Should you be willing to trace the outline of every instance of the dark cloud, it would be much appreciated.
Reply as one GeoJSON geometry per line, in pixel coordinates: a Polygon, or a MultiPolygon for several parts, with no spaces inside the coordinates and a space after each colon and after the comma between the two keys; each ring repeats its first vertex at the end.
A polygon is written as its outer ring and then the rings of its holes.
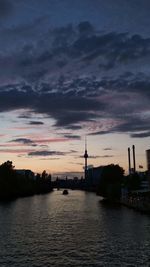
{"type": "Polygon", "coordinates": [[[80,125],[69,125],[65,127],[66,129],[73,130],[78,130],[82,129],[82,126],[80,125]]]}
{"type": "Polygon", "coordinates": [[[94,132],[87,134],[92,136],[97,135],[103,135],[107,134],[112,133],[112,130],[104,130],[100,131],[94,132]]]}
{"type": "Polygon", "coordinates": [[[52,44],[54,54],[56,54],[56,52],[61,52],[59,53],[66,52],[67,52],[67,49],[65,49],[71,45],[77,37],[78,36],[77,33],[76,28],[74,28],[72,24],[68,24],[68,25],[62,27],[58,27],[49,32],[49,35],[50,33],[52,37],[53,35],[52,44]]]}
{"type": "Polygon", "coordinates": [[[16,138],[18,139],[13,139],[9,142],[23,143],[21,144],[27,145],[36,146],[36,145],[31,139],[23,138],[16,138]]]}
{"type": "MultiPolygon", "coordinates": [[[[112,32],[99,32],[89,21],[84,21],[76,25],[70,24],[62,27],[52,28],[45,32],[37,39],[32,40],[32,34],[30,34],[31,42],[25,42],[17,48],[17,42],[15,48],[6,53],[0,54],[0,66],[1,68],[0,79],[5,80],[18,81],[17,83],[7,84],[0,87],[0,112],[23,109],[36,113],[44,114],[48,117],[53,118],[55,127],[61,127],[72,130],[79,130],[83,127],[83,122],[88,123],[97,123],[101,124],[101,119],[111,119],[114,123],[106,127],[98,127],[95,131],[91,130],[91,135],[99,135],[117,132],[124,132],[129,134],[149,131],[149,116],[144,116],[145,113],[149,114],[150,86],[149,74],[144,72],[145,68],[149,67],[150,47],[150,38],[126,33],[112,32]],[[137,65],[141,71],[136,70],[137,65]]],[[[42,125],[44,122],[36,121],[30,121],[30,125],[42,125]]],[[[10,29],[13,37],[14,32],[19,33],[20,29],[10,29]]],[[[24,25],[24,30],[27,34],[29,25],[24,25]]],[[[32,21],[34,26],[31,31],[36,29],[36,23],[32,21]]],[[[39,21],[43,26],[44,18],[39,21]]],[[[28,118],[26,114],[21,118],[28,118]]],[[[74,135],[77,140],[78,136],[74,135]]]]}
{"type": "MultiPolygon", "coordinates": [[[[37,65],[39,62],[40,64],[45,63],[45,62],[53,59],[53,54],[47,51],[44,52],[40,55],[39,56],[36,60],[37,65]]],[[[26,63],[28,64],[26,65],[30,65],[30,61],[26,63]]]]}
{"type": "Polygon", "coordinates": [[[110,129],[103,131],[99,131],[90,133],[89,135],[100,135],[116,133],[125,133],[130,134],[130,136],[135,138],[138,137],[140,138],[144,137],[148,137],[149,135],[149,117],[148,119],[142,118],[140,118],[134,115],[131,116],[126,118],[124,118],[124,122],[119,124],[116,126],[110,128],[110,129]],[[145,131],[141,133],[133,133],[138,131],[145,131]]]}
{"type": "MultiPolygon", "coordinates": [[[[127,120],[123,123],[115,127],[114,127],[113,131],[115,132],[130,133],[140,131],[147,131],[149,128],[149,119],[140,118],[133,116],[131,118],[127,118],[127,120]]],[[[132,133],[131,136],[132,137],[133,137],[132,133]]]]}
{"type": "Polygon", "coordinates": [[[131,134],[131,137],[134,138],[141,138],[150,137],[150,131],[146,132],[136,133],[131,134]]]}
{"type": "MultiPolygon", "coordinates": [[[[147,77],[140,75],[140,77],[133,75],[129,75],[130,79],[121,79],[121,76],[116,79],[104,78],[98,81],[94,78],[82,78],[71,81],[66,86],[65,84],[59,87],[59,82],[55,84],[55,93],[49,85],[45,83],[40,85],[37,90],[34,86],[20,84],[14,85],[4,86],[0,88],[0,112],[22,109],[30,110],[29,114],[21,115],[21,118],[30,118],[33,112],[38,114],[40,113],[52,118],[55,120],[55,126],[73,130],[77,130],[82,129],[81,122],[92,122],[100,120],[102,118],[108,119],[109,118],[115,122],[115,123],[104,129],[99,128],[99,130],[91,132],[91,135],[99,135],[116,132],[127,132],[149,131],[149,116],[143,116],[146,111],[148,115],[149,107],[149,85],[150,83],[147,77]],[[136,115],[140,112],[140,116],[136,115]]],[[[44,123],[40,121],[30,121],[30,124],[35,125],[41,125],[44,123]]]]}
{"type": "Polygon", "coordinates": [[[30,114],[21,114],[23,115],[19,115],[18,118],[29,119],[30,119],[32,115],[30,114]]]}
{"type": "Polygon", "coordinates": [[[79,23],[78,27],[79,35],[82,37],[80,38],[86,37],[92,35],[93,35],[94,31],[95,31],[94,28],[89,21],[85,21],[80,23],[79,23]]]}
{"type": "MultiPolygon", "coordinates": [[[[100,156],[94,155],[89,155],[88,158],[91,159],[95,159],[100,158],[100,156]]],[[[84,158],[84,155],[80,155],[82,156],[76,157],[77,158],[84,158]]]]}
{"type": "MultiPolygon", "coordinates": [[[[88,158],[91,159],[104,158],[115,157],[112,155],[100,155],[102,156],[94,155],[89,155],[88,158]]],[[[84,156],[80,156],[80,158],[84,158],[84,156]]]]}
{"type": "Polygon", "coordinates": [[[81,136],[77,135],[69,134],[65,134],[64,137],[70,139],[75,139],[80,140],[81,138],[81,136]]]}
{"type": "Polygon", "coordinates": [[[33,156],[31,157],[38,156],[45,156],[43,157],[52,156],[58,156],[56,155],[61,156],[63,156],[67,153],[56,151],[42,150],[44,151],[36,151],[30,152],[29,151],[28,156],[33,156]]]}
{"type": "Polygon", "coordinates": [[[103,150],[105,151],[109,151],[113,149],[110,147],[105,148],[103,150]]]}
{"type": "Polygon", "coordinates": [[[77,153],[79,151],[75,150],[70,150],[70,153],[77,153]]]}
{"type": "MultiPolygon", "coordinates": [[[[13,21],[13,23],[7,24],[10,26],[8,26],[3,29],[2,30],[4,39],[0,42],[2,44],[7,43],[6,44],[6,48],[10,45],[6,42],[10,40],[12,41],[12,45],[11,49],[15,50],[15,46],[20,47],[19,54],[21,50],[27,55],[25,56],[33,55],[33,50],[35,47],[35,43],[36,43],[41,40],[43,34],[44,35],[45,35],[47,31],[47,27],[44,27],[47,19],[47,16],[38,16],[40,17],[33,18],[28,22],[27,18],[26,20],[22,23],[21,19],[19,19],[19,23],[15,23],[15,17],[12,17],[13,21]],[[42,35],[41,32],[40,32],[42,29],[42,35]]],[[[15,11],[17,11],[17,7],[16,3],[11,0],[9,0],[9,4],[11,4],[11,8],[13,2],[13,9],[15,6],[15,11]]],[[[6,1],[4,0],[4,2],[8,2],[7,0],[6,1]]]]}
{"type": "Polygon", "coordinates": [[[70,95],[65,94],[63,95],[59,92],[55,94],[48,94],[50,95],[43,94],[43,95],[39,97],[39,102],[38,106],[36,102],[36,105],[35,110],[40,113],[45,113],[50,115],[54,118],[55,118],[56,122],[55,126],[60,127],[66,127],[69,125],[77,124],[79,122],[85,121],[89,121],[94,118],[96,117],[96,111],[97,111],[104,108],[104,104],[99,102],[95,99],[83,97],[76,96],[75,91],[70,95]]]}
{"type": "Polygon", "coordinates": [[[22,138],[16,138],[18,139],[14,139],[9,142],[14,142],[27,144],[31,144],[34,142],[30,139],[22,138]]]}
{"type": "Polygon", "coordinates": [[[144,38],[139,35],[135,35],[131,36],[126,33],[117,33],[113,32],[111,33],[103,34],[103,35],[93,33],[90,37],[84,36],[76,40],[72,46],[71,51],[73,57],[82,57],[82,60],[87,61],[89,63],[99,59],[99,66],[105,70],[113,69],[115,65],[125,64],[136,61],[138,59],[143,58],[150,55],[150,38],[144,38]]]}
{"type": "Polygon", "coordinates": [[[6,17],[10,15],[13,9],[13,6],[11,1],[7,0],[0,0],[0,19],[6,17]]]}
{"type": "MultiPolygon", "coordinates": [[[[127,33],[121,33],[115,32],[105,33],[99,32],[87,21],[79,23],[76,27],[71,24],[59,28],[51,29],[47,32],[43,32],[42,37],[40,34],[40,39],[35,38],[34,34],[37,30],[38,34],[41,28],[35,29],[38,25],[43,25],[44,18],[39,18],[40,24],[36,19],[33,24],[35,25],[28,25],[22,26],[26,29],[9,29],[6,40],[6,44],[3,49],[5,52],[5,47],[10,41],[8,39],[11,34],[13,40],[19,37],[19,46],[17,50],[16,47],[17,43],[11,46],[11,50],[15,49],[9,56],[7,52],[5,56],[1,56],[0,61],[3,66],[9,62],[9,66],[7,69],[7,74],[16,76],[34,82],[45,79],[50,76],[54,75],[58,76],[56,73],[60,71],[60,67],[63,74],[71,70],[73,76],[76,75],[76,71],[79,74],[87,71],[91,64],[93,71],[98,72],[100,67],[104,71],[108,71],[121,66],[126,66],[129,68],[129,64],[136,64],[137,60],[144,59],[146,60],[150,55],[150,38],[145,38],[140,35],[130,35],[127,33]],[[25,32],[29,34],[30,32],[30,39],[27,38],[27,44],[24,45],[24,41],[25,35],[21,36],[19,34],[25,32]]],[[[5,31],[5,35],[2,33],[4,41],[6,33],[5,31]]]]}
{"type": "Polygon", "coordinates": [[[57,122],[56,122],[55,126],[60,127],[65,127],[69,125],[83,122],[88,121],[89,121],[95,118],[96,114],[95,116],[94,114],[87,111],[88,112],[75,111],[77,112],[69,112],[69,109],[67,113],[66,111],[63,115],[58,114],[57,113],[55,117],[57,122]]]}
{"type": "Polygon", "coordinates": [[[43,125],[45,123],[41,121],[31,121],[27,124],[34,125],[43,125]]]}
{"type": "MultiPolygon", "coordinates": [[[[112,6],[112,0],[108,0],[105,2],[102,0],[93,0],[91,3],[91,0],[78,0],[73,3],[67,0],[57,1],[52,0],[42,2],[37,0],[31,1],[32,0],[21,1],[12,1],[15,5],[18,12],[17,15],[19,17],[20,21],[26,23],[28,17],[28,21],[32,21],[36,18],[41,15],[49,15],[49,20],[47,21],[47,25],[44,25],[43,30],[51,25],[61,25],[62,31],[65,24],[69,22],[79,23],[78,30],[77,28],[78,34],[89,34],[92,30],[89,24],[88,19],[94,23],[99,29],[108,31],[116,29],[119,33],[122,29],[127,31],[136,32],[149,33],[149,7],[150,6],[147,0],[126,1],[125,5],[121,0],[115,1],[112,6]],[[83,19],[86,21],[84,23],[80,23],[83,19]],[[138,18],[140,13],[140,19],[138,18]]],[[[42,30],[39,35],[43,33],[42,30]]],[[[36,24],[41,24],[40,22],[36,24]]]]}
{"type": "MultiPolygon", "coordinates": [[[[90,156],[87,158],[91,159],[104,158],[111,158],[115,156],[112,155],[103,155],[99,156],[90,156]]],[[[84,156],[81,156],[81,158],[84,158],[84,156]]]]}
{"type": "Polygon", "coordinates": [[[12,87],[16,89],[13,89],[8,91],[2,90],[0,92],[1,99],[0,100],[0,112],[12,110],[24,108],[32,108],[34,104],[34,100],[36,96],[36,94],[32,91],[34,90],[29,90],[25,92],[19,91],[19,89],[12,85],[12,87]]]}
{"type": "Polygon", "coordinates": [[[89,155],[88,158],[91,159],[96,159],[102,157],[100,156],[95,156],[97,155],[93,156],[95,155],[89,155]]]}

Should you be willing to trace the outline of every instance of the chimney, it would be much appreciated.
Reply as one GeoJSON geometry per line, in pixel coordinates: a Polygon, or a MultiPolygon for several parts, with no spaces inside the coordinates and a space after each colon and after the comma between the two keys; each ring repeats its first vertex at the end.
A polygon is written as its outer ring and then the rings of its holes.
{"type": "Polygon", "coordinates": [[[129,171],[129,176],[131,173],[131,165],[130,152],[130,148],[128,146],[128,157],[129,171]]]}
{"type": "Polygon", "coordinates": [[[135,155],[135,146],[133,144],[132,148],[133,152],[133,166],[134,174],[136,172],[136,168],[135,155]]]}

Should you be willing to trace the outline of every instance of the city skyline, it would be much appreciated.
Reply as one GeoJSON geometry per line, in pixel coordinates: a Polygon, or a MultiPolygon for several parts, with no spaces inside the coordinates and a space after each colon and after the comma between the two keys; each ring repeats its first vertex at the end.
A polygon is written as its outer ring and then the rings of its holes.
{"type": "Polygon", "coordinates": [[[68,0],[43,0],[42,2],[38,0],[27,1],[0,0],[0,23],[1,27],[0,54],[0,117],[1,121],[0,128],[0,164],[7,160],[12,160],[17,169],[31,169],[35,172],[41,172],[45,170],[52,173],[59,173],[84,172],[84,143],[86,135],[88,142],[88,165],[100,166],[112,163],[121,165],[128,173],[128,147],[135,145],[137,171],[139,166],[143,166],[143,170],[146,170],[146,150],[150,148],[150,129],[149,125],[150,117],[150,81],[149,77],[150,41],[150,20],[149,13],[150,3],[146,0],[142,1],[136,0],[123,2],[119,0],[113,1],[92,0],[78,0],[73,3],[68,0]]]}

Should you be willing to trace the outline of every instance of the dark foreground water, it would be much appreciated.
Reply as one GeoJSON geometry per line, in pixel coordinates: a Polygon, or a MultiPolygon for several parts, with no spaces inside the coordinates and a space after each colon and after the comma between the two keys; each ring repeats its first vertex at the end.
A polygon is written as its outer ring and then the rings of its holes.
{"type": "Polygon", "coordinates": [[[64,267],[71,266],[75,267],[98,266],[150,266],[150,217],[131,210],[124,207],[110,207],[101,203],[100,198],[91,193],[87,193],[80,191],[69,191],[69,195],[66,196],[62,195],[62,191],[56,191],[50,194],[19,199],[15,201],[7,203],[0,203],[0,267],[43,267],[56,266],[64,267]]]}

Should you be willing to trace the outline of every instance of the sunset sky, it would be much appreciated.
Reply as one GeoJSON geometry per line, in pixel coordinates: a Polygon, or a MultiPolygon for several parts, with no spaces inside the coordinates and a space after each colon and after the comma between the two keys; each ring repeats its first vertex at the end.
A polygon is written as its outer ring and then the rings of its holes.
{"type": "Polygon", "coordinates": [[[150,1],[145,0],[43,0],[0,0],[0,164],[7,160],[12,160],[17,169],[30,169],[38,173],[44,170],[52,173],[83,172],[85,135],[87,139],[89,159],[87,164],[96,166],[114,163],[119,165],[128,171],[127,148],[134,144],[136,149],[136,166],[142,165],[144,171],[146,167],[146,157],[145,150],[150,148],[150,14],[150,1]]]}

